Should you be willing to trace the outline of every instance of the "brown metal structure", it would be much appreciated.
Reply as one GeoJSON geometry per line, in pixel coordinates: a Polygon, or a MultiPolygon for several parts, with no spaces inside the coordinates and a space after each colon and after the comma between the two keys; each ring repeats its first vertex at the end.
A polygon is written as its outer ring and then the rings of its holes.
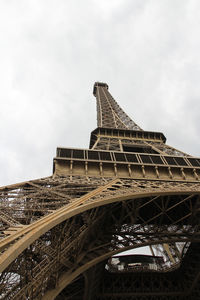
{"type": "Polygon", "coordinates": [[[92,132],[89,149],[58,148],[53,163],[53,175],[49,177],[7,186],[0,188],[0,299],[26,299],[117,300],[200,299],[200,228],[199,224],[200,202],[200,159],[186,154],[167,145],[165,136],[159,132],[144,131],[128,117],[109,93],[107,84],[98,82],[94,86],[94,95],[97,101],[97,119],[98,127],[92,132]],[[149,247],[152,253],[152,258],[143,258],[144,262],[149,260],[149,267],[133,263],[122,272],[109,266],[113,256],[125,250],[134,249],[145,246],[149,247]]]}

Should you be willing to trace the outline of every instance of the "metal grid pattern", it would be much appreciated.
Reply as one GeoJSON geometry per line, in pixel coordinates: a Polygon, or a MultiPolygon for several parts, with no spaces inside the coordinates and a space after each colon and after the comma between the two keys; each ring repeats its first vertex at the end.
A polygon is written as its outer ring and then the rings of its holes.
{"type": "Polygon", "coordinates": [[[80,168],[81,161],[85,166],[87,172],[83,173],[58,176],[56,172],[50,177],[29,181],[0,188],[0,300],[64,299],[79,300],[147,300],[184,300],[189,299],[196,300],[200,298],[200,185],[198,173],[200,166],[200,160],[185,154],[165,144],[165,137],[160,133],[142,131],[120,108],[108,91],[108,86],[103,83],[95,83],[94,92],[97,99],[98,126],[102,127],[93,132],[93,149],[74,149],[58,148],[55,170],[61,162],[65,169],[68,161],[72,172],[74,160],[80,168]],[[135,249],[149,245],[153,255],[162,255],[165,263],[158,263],[158,268],[152,272],[139,268],[121,274],[117,272],[109,272],[106,266],[110,257],[125,250],[135,249]],[[141,165],[144,178],[137,179],[117,176],[117,172],[112,176],[104,176],[102,172],[88,176],[88,163],[97,162],[103,169],[102,164],[113,164],[117,171],[117,163],[132,170],[141,165]],[[157,177],[150,179],[145,174],[145,169],[152,165],[156,170],[157,177]],[[180,168],[182,178],[178,180],[173,179],[171,168],[180,168]],[[158,168],[167,168],[170,176],[163,180],[159,176],[158,168]],[[185,175],[185,169],[191,171],[193,177],[189,182],[185,175]],[[152,152],[147,152],[143,149],[148,145],[152,152]],[[136,145],[141,150],[132,152],[136,145]],[[125,151],[128,147],[132,147],[130,152],[125,151]]]}
{"type": "Polygon", "coordinates": [[[95,92],[94,95],[96,96],[97,102],[97,121],[98,127],[126,129],[133,130],[142,130],[121,108],[114,99],[111,95],[108,90],[108,86],[109,85],[96,82],[94,88],[95,92]]]}
{"type": "MultiPolygon", "coordinates": [[[[121,180],[115,179],[103,184],[99,182],[99,187],[95,189],[90,188],[88,193],[80,196],[83,181],[75,177],[76,183],[76,199],[73,194],[70,202],[70,190],[63,190],[62,198],[66,195],[67,204],[51,213],[47,214],[45,220],[41,217],[36,223],[34,222],[20,229],[6,232],[7,238],[1,241],[0,246],[2,253],[1,260],[9,264],[0,277],[3,299],[24,299],[24,294],[31,299],[38,299],[47,293],[46,297],[52,296],[48,294],[49,286],[54,287],[59,286],[61,273],[69,279],[68,283],[72,282],[77,271],[81,276],[82,270],[86,271],[90,265],[95,265],[99,261],[104,261],[115,253],[151,244],[152,245],[182,243],[194,243],[200,241],[199,220],[199,202],[200,184],[178,183],[159,183],[148,181],[121,180]],[[16,256],[16,245],[24,246],[24,250],[16,256]],[[79,212],[70,217],[70,212],[75,209],[79,212]],[[55,220],[65,215],[62,221],[56,224],[55,220]],[[48,229],[44,235],[43,230],[47,225],[48,229]],[[14,280],[13,273],[18,274],[14,280]],[[33,243],[34,233],[37,235],[33,243]],[[8,252],[12,257],[7,257],[8,252]]],[[[54,193],[59,192],[61,185],[52,179],[53,186],[43,188],[43,196],[45,195],[44,190],[52,190],[51,197],[55,199],[54,193]]],[[[166,262],[163,271],[167,270],[173,263],[165,252],[166,262]]],[[[176,265],[180,263],[180,259],[174,254],[176,265]]],[[[70,182],[63,180],[62,185],[70,182]]],[[[28,192],[23,192],[28,196],[28,192]]]]}
{"type": "MultiPolygon", "coordinates": [[[[100,161],[109,162],[107,161],[114,162],[128,163],[141,164],[151,164],[173,166],[191,167],[200,168],[200,158],[196,157],[189,157],[175,156],[173,155],[169,156],[165,155],[142,153],[138,152],[132,153],[134,152],[124,152],[123,150],[121,154],[120,151],[113,152],[115,151],[102,151],[82,149],[64,148],[57,148],[57,158],[63,158],[74,160],[100,161]]],[[[98,150],[103,150],[102,148],[98,150]]],[[[146,149],[144,146],[144,150],[146,149]]]]}

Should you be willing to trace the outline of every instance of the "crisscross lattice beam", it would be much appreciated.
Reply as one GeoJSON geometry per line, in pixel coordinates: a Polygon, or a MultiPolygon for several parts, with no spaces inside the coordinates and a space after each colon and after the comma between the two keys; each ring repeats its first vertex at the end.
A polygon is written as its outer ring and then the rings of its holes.
{"type": "Polygon", "coordinates": [[[113,128],[125,129],[134,130],[142,130],[121,108],[114,99],[111,95],[108,90],[108,85],[104,83],[102,83],[96,82],[94,86],[94,94],[97,100],[97,121],[98,127],[113,128]]]}

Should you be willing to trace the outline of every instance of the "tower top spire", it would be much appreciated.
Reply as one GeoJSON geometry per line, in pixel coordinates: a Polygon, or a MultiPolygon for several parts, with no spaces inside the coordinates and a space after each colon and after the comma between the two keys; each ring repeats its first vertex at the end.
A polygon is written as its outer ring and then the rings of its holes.
{"type": "Polygon", "coordinates": [[[95,82],[93,89],[93,93],[95,97],[97,92],[97,87],[102,87],[107,89],[108,91],[109,87],[107,83],[97,82],[95,82]]]}
{"type": "Polygon", "coordinates": [[[108,90],[109,87],[107,83],[97,82],[95,82],[93,90],[93,93],[96,98],[97,102],[97,123],[98,127],[113,128],[128,130],[142,130],[122,109],[114,99],[108,90]]]}

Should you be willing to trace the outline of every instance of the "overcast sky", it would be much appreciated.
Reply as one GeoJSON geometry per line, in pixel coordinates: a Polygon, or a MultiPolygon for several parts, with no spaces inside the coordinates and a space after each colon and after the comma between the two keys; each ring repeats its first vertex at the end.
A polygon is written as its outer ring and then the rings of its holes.
{"type": "Polygon", "coordinates": [[[200,150],[200,119],[200,0],[92,0],[0,0],[0,6],[0,140],[1,144],[0,159],[0,185],[8,184],[51,175],[53,162],[57,146],[87,148],[91,131],[96,128],[96,103],[91,91],[95,81],[107,82],[111,93],[121,106],[137,124],[145,130],[161,131],[167,136],[167,143],[195,156],[199,156],[200,150]]]}

